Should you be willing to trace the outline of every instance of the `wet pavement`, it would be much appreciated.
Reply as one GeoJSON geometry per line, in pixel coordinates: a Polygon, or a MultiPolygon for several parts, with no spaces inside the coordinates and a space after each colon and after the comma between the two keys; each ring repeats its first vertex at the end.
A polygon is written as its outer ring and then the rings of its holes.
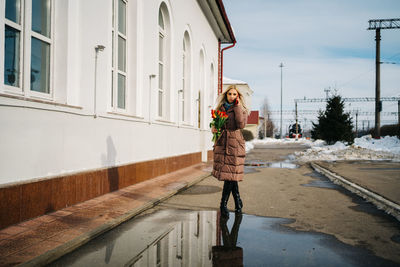
{"type": "Polygon", "coordinates": [[[373,192],[374,192],[399,205],[400,205],[400,162],[384,161],[337,161],[333,162],[315,162],[319,165],[339,175],[349,181],[368,189],[373,192]]]}
{"type": "MultiPolygon", "coordinates": [[[[306,148],[302,145],[291,144],[287,146],[279,145],[257,147],[246,156],[245,179],[240,184],[240,191],[244,204],[242,217],[235,216],[232,212],[228,221],[218,215],[222,186],[221,182],[206,174],[210,172],[212,166],[203,164],[145,182],[66,209],[53,214],[46,215],[0,231],[0,266],[28,262],[33,266],[45,263],[91,240],[85,245],[54,262],[51,266],[219,266],[287,266],[400,266],[400,223],[360,197],[334,184],[304,164],[296,165],[288,160],[288,155],[306,148]],[[127,221],[115,228],[122,221],[127,221]]],[[[363,171],[385,176],[377,186],[381,187],[389,181],[396,181],[397,166],[371,162],[363,165],[351,164],[363,171]]],[[[228,209],[234,210],[233,199],[229,198],[228,209]]],[[[371,174],[368,181],[373,181],[371,174]]]]}
{"type": "Polygon", "coordinates": [[[399,266],[395,263],[378,257],[366,249],[348,245],[338,240],[334,236],[315,232],[296,231],[284,225],[293,222],[293,219],[276,218],[247,215],[236,215],[231,212],[228,220],[220,216],[218,211],[201,211],[165,209],[141,216],[122,225],[91,241],[77,250],[61,258],[48,266],[156,266],[228,266],[292,266],[399,266]]]}

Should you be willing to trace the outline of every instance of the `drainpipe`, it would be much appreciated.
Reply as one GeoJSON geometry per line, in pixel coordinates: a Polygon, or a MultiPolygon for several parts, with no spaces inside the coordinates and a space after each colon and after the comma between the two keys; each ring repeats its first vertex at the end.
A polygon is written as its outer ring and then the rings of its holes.
{"type": "Polygon", "coordinates": [[[222,87],[223,71],[223,52],[228,49],[234,47],[236,43],[236,40],[234,40],[233,44],[224,48],[221,51],[220,47],[221,43],[219,40],[219,50],[221,55],[220,56],[220,73],[219,82],[219,86],[218,90],[219,90],[218,94],[222,93],[222,87]]]}

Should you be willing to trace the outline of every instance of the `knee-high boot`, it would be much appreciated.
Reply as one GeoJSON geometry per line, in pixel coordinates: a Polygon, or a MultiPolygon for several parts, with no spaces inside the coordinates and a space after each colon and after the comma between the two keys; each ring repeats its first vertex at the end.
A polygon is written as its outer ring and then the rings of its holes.
{"type": "Polygon", "coordinates": [[[232,190],[232,186],[230,181],[224,181],[224,183],[221,200],[220,207],[221,215],[225,217],[229,217],[229,211],[227,207],[228,200],[231,192],[232,190]]]}
{"type": "Polygon", "coordinates": [[[232,194],[234,199],[235,205],[235,212],[237,213],[241,213],[242,211],[243,204],[241,199],[240,197],[238,183],[239,182],[235,181],[231,183],[233,183],[232,190],[232,194]]]}

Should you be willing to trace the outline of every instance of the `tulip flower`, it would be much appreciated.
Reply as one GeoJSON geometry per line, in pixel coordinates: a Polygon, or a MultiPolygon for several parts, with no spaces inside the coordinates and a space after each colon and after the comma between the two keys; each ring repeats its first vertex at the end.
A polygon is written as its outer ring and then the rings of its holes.
{"type": "Polygon", "coordinates": [[[216,142],[222,134],[222,128],[226,121],[228,117],[227,113],[223,111],[221,111],[211,110],[211,113],[213,120],[210,124],[210,127],[214,126],[217,131],[216,133],[213,133],[213,137],[211,141],[216,142]]]}

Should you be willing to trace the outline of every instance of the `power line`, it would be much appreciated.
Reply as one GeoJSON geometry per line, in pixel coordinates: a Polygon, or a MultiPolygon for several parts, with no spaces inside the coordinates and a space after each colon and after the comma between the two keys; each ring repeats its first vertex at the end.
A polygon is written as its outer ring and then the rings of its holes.
{"type": "MultiPolygon", "coordinates": [[[[375,101],[375,98],[373,97],[360,97],[358,98],[341,98],[346,102],[371,102],[375,101]]],[[[294,99],[295,102],[302,103],[322,102],[326,102],[326,98],[308,98],[308,100],[305,96],[304,99],[294,99]]],[[[400,97],[381,97],[380,100],[383,101],[392,101],[390,102],[399,101],[400,99],[400,97]]]]}
{"type": "MultiPolygon", "coordinates": [[[[371,116],[375,114],[373,111],[362,111],[348,110],[343,111],[346,113],[354,114],[358,113],[358,115],[363,116],[371,116]]],[[[319,110],[297,110],[298,114],[305,115],[314,115],[319,113],[319,110]]],[[[381,112],[381,115],[386,116],[398,116],[398,112],[381,112]]],[[[282,110],[282,114],[289,115],[295,115],[296,111],[294,110],[282,110]]],[[[273,115],[279,114],[281,112],[277,110],[272,110],[267,112],[270,114],[273,115]]]]}

